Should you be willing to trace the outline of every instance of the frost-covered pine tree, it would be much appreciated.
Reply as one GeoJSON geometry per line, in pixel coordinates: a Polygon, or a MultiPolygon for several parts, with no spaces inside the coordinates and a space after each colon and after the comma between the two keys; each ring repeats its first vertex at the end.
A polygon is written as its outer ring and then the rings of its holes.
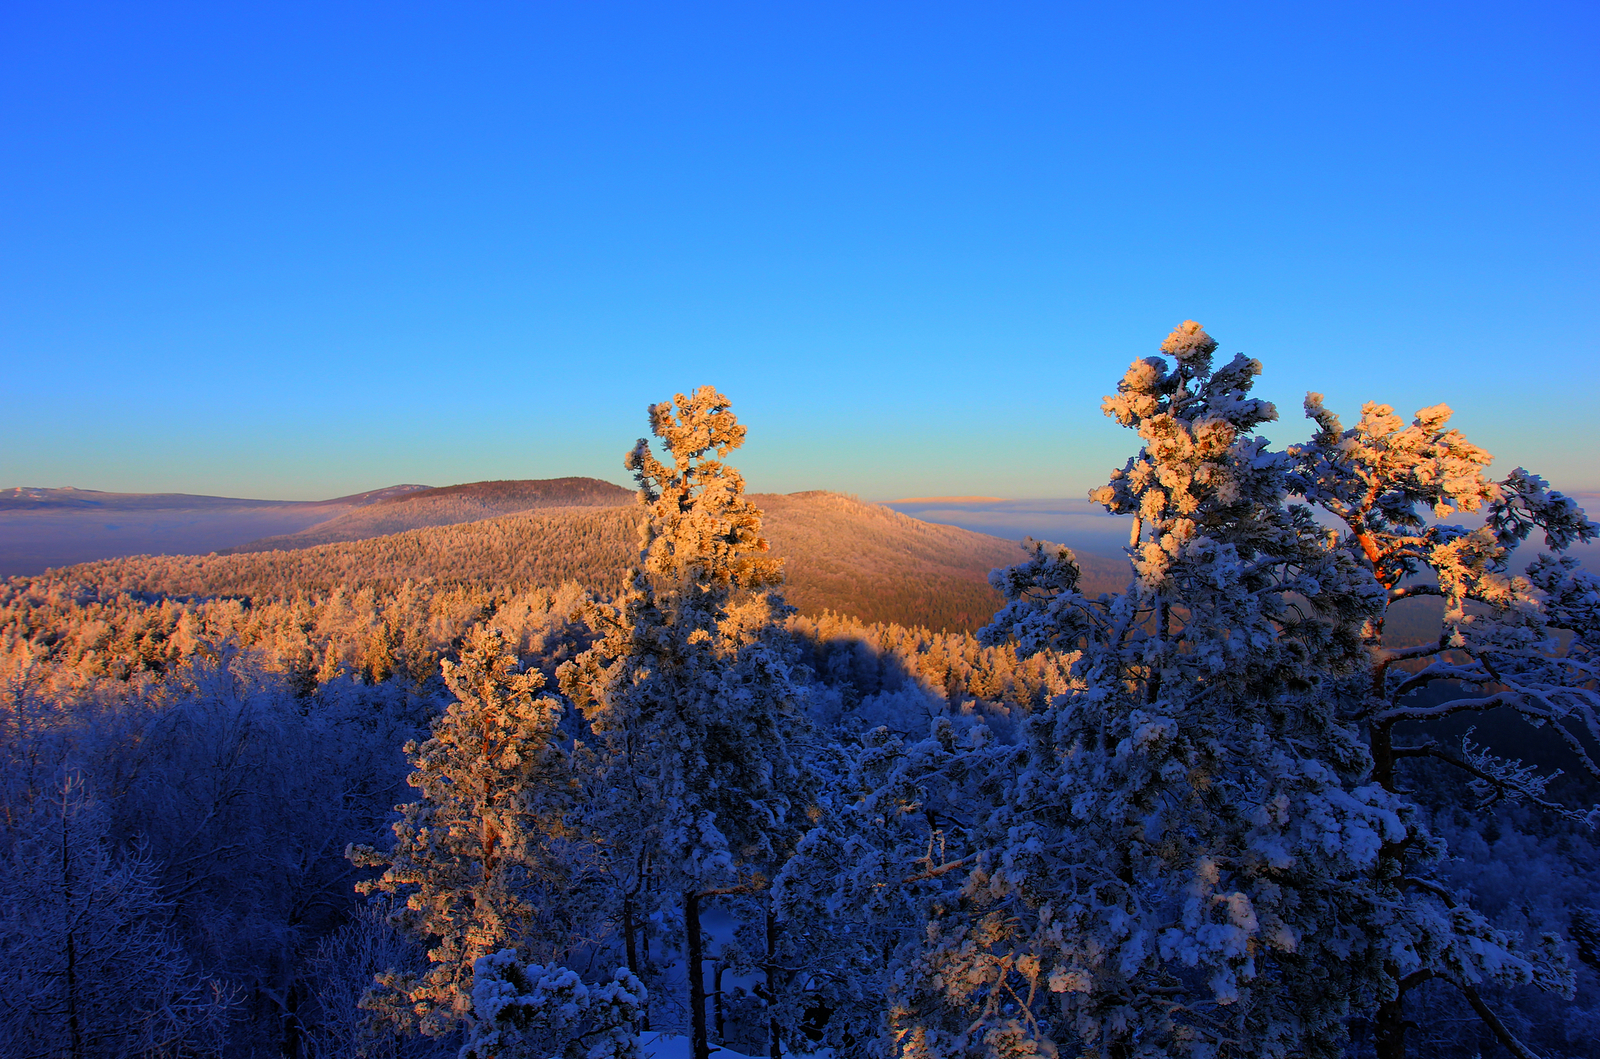
{"type": "Polygon", "coordinates": [[[1370,572],[1329,543],[1308,509],[1285,504],[1288,461],[1255,432],[1276,410],[1249,394],[1261,366],[1241,356],[1214,369],[1215,343],[1191,321],[1169,335],[1159,356],[1135,361],[1103,410],[1138,433],[1144,445],[1092,498],[1135,519],[1129,548],[1135,576],[1125,594],[1085,598],[1070,551],[1036,543],[1030,561],[994,576],[1009,602],[982,636],[991,642],[1013,641],[1022,653],[1056,652],[1070,663],[1072,687],[1027,722],[1027,759],[988,825],[992,844],[929,913],[926,940],[893,1012],[901,1052],[918,1055],[1223,1056],[1338,1055],[1349,1015],[1374,1005],[1384,985],[1384,960],[1415,941],[1383,850],[1423,840],[1405,804],[1372,780],[1369,754],[1338,712],[1363,659],[1359,631],[1382,604],[1370,572]]]}
{"type": "MultiPolygon", "coordinates": [[[[1576,503],[1520,467],[1497,483],[1485,473],[1492,457],[1449,426],[1452,411],[1444,404],[1420,410],[1409,426],[1386,405],[1367,403],[1357,424],[1347,430],[1314,392],[1306,398],[1306,413],[1319,427],[1309,443],[1293,447],[1292,489],[1342,522],[1347,531],[1335,545],[1370,567],[1383,591],[1382,606],[1363,629],[1368,662],[1354,716],[1363,727],[1375,759],[1375,778],[1390,791],[1403,789],[1403,767],[1423,761],[1441,763],[1458,773],[1465,804],[1480,809],[1502,798],[1529,803],[1551,813],[1595,821],[1600,809],[1566,807],[1548,799],[1547,777],[1458,736],[1454,747],[1432,736],[1398,737],[1401,728],[1499,708],[1513,710],[1544,738],[1560,742],[1593,778],[1600,778],[1595,742],[1600,736],[1600,695],[1595,651],[1600,631],[1600,581],[1561,553],[1600,534],[1576,503]],[[1391,608],[1416,599],[1442,602],[1443,620],[1423,642],[1396,644],[1383,636],[1391,608]],[[1515,552],[1537,530],[1549,549],[1516,575],[1515,552]],[[1445,521],[1457,513],[1481,513],[1484,524],[1474,529],[1445,521]]],[[[1485,977],[1570,991],[1570,979],[1548,938],[1551,960],[1533,954],[1510,961],[1499,976],[1486,976],[1456,959],[1448,943],[1431,946],[1420,963],[1390,962],[1392,986],[1377,1014],[1375,1029],[1380,1057],[1405,1055],[1406,991],[1425,981],[1453,984],[1508,1049],[1529,1055],[1476,991],[1485,977]]],[[[1454,917],[1465,902],[1437,879],[1428,850],[1395,849],[1396,871],[1420,918],[1454,917]]]]}
{"type": "Polygon", "coordinates": [[[1380,779],[1389,784],[1397,761],[1392,731],[1400,721],[1437,719],[1458,712],[1510,706],[1563,742],[1598,779],[1600,764],[1579,732],[1600,739],[1600,695],[1593,687],[1596,622],[1600,607],[1600,581],[1560,552],[1600,536],[1600,530],[1570,498],[1550,489],[1543,479],[1520,468],[1498,483],[1484,473],[1493,457],[1448,426],[1452,411],[1444,404],[1421,410],[1409,427],[1388,406],[1368,403],[1358,424],[1346,431],[1315,393],[1307,395],[1306,413],[1320,428],[1309,443],[1293,447],[1295,491],[1344,522],[1349,532],[1342,546],[1365,557],[1385,592],[1385,608],[1369,623],[1364,640],[1375,661],[1368,720],[1380,779]],[[1437,639],[1398,650],[1384,650],[1382,636],[1388,608],[1407,599],[1437,597],[1444,603],[1444,624],[1437,639]],[[1469,692],[1494,687],[1494,695],[1470,694],[1425,707],[1401,705],[1401,700],[1418,689],[1445,681],[1462,683],[1469,692]],[[1540,555],[1520,577],[1513,573],[1514,552],[1538,529],[1553,555],[1540,555]],[[1485,525],[1474,530],[1441,521],[1458,512],[1485,512],[1485,525]],[[1426,668],[1402,675],[1399,663],[1427,660],[1426,668]],[[1576,636],[1564,649],[1556,640],[1557,632],[1576,636]]]}
{"type": "Polygon", "coordinates": [[[805,1035],[845,1056],[886,1053],[885,997],[921,945],[929,902],[940,901],[949,883],[974,863],[1005,783],[1021,759],[1020,747],[995,741],[986,726],[946,716],[934,720],[928,737],[910,741],[880,726],[849,742],[832,744],[814,765],[826,776],[815,819],[776,881],[775,903],[783,922],[780,963],[795,970],[779,992],[778,1019],[792,1039],[805,1035]]]}
{"type": "Polygon", "coordinates": [[[708,1055],[701,956],[700,903],[708,893],[762,890],[775,871],[803,805],[804,784],[788,743],[800,722],[799,693],[779,648],[761,631],[791,611],[775,591],[782,573],[760,534],[761,513],[744,493],[743,476],[723,461],[746,437],[722,394],[704,387],[649,408],[652,431],[667,450],[663,461],[642,438],[626,458],[648,516],[642,526],[640,562],[619,605],[600,617],[605,634],[590,652],[561,669],[562,689],[581,706],[599,742],[597,764],[590,776],[589,821],[606,844],[606,852],[626,897],[624,930],[631,933],[633,909],[672,894],[682,901],[695,1054],[700,1059],[708,1055]],[[764,592],[762,621],[729,616],[734,598],[764,592]]]}
{"type": "Polygon", "coordinates": [[[560,957],[587,931],[571,919],[592,903],[582,895],[581,842],[568,823],[578,785],[557,730],[563,708],[558,699],[540,694],[544,681],[538,670],[520,671],[516,656],[499,632],[481,628],[474,630],[458,664],[444,663],[444,678],[457,700],[435,721],[430,739],[406,746],[416,768],[408,782],[420,792],[418,800],[398,807],[394,848],[388,853],[352,846],[348,855],[358,864],[384,868],[383,874],[359,888],[393,894],[403,903],[400,923],[428,943],[430,967],[422,974],[396,970],[382,975],[366,1002],[400,1028],[438,1037],[454,1032],[470,1012],[475,960],[512,946],[539,958],[560,957]]]}

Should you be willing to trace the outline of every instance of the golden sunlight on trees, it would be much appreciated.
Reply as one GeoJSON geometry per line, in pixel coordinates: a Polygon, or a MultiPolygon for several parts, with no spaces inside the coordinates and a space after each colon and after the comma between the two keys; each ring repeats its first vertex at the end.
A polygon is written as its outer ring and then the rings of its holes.
{"type": "Polygon", "coordinates": [[[228,1055],[640,1059],[646,1032],[684,1035],[692,1051],[884,1057],[1377,1056],[1588,1055],[1600,1033],[1600,691],[1600,583],[1570,552],[1600,533],[1575,502],[1523,468],[1497,478],[1440,404],[1405,420],[1375,402],[1348,428],[1312,393],[1309,439],[1277,450],[1259,433],[1278,411],[1253,393],[1263,365],[1220,349],[1192,320],[1128,368],[1102,409],[1138,439],[1093,498],[1133,522],[1118,581],[1062,544],[1013,544],[924,523],[834,493],[752,498],[729,460],[746,436],[724,395],[706,387],[649,409],[650,434],[625,457],[640,486],[632,507],[550,507],[505,515],[468,489],[438,491],[427,517],[453,518],[477,504],[498,517],[288,550],[111,560],[0,582],[0,855],[8,907],[0,919],[0,1051],[88,1056],[228,1055]]]}

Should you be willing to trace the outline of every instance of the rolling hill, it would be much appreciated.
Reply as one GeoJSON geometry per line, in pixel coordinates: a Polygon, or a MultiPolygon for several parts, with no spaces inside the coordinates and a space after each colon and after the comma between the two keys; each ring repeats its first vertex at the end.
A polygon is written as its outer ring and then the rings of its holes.
{"type": "Polygon", "coordinates": [[[556,479],[488,481],[427,489],[391,496],[294,533],[262,538],[227,550],[231,552],[245,552],[298,549],[328,543],[361,540],[416,529],[473,522],[519,512],[555,508],[619,507],[633,503],[634,492],[596,478],[569,477],[556,479]]]}
{"type": "MultiPolygon", "coordinates": [[[[490,585],[512,590],[574,581],[606,591],[615,590],[636,553],[640,509],[632,507],[549,507],[467,523],[424,527],[387,535],[294,548],[202,556],[117,558],[61,570],[61,577],[100,588],[192,597],[227,595],[260,598],[325,595],[338,589],[391,591],[407,580],[428,585],[490,585]]],[[[969,630],[985,624],[1001,600],[986,580],[989,569],[1018,562],[1024,555],[1016,543],[957,528],[922,522],[889,509],[829,492],[755,496],[766,513],[764,526],[774,553],[786,559],[787,597],[807,615],[830,610],[866,620],[969,630]]],[[[1086,585],[1093,589],[1120,587],[1126,578],[1117,561],[1086,558],[1086,585]]]]}

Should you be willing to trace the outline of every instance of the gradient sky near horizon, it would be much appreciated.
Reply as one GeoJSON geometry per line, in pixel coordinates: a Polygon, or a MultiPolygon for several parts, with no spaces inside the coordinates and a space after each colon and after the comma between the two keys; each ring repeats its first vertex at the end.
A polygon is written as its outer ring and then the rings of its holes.
{"type": "Polygon", "coordinates": [[[99,4],[10,0],[0,13],[0,484],[310,499],[395,484],[592,475],[628,485],[621,456],[646,427],[646,404],[709,382],[728,394],[751,439],[734,461],[758,491],[831,488],[873,499],[936,495],[1080,497],[1138,445],[1098,412],[1123,370],[1187,317],[1266,366],[1258,391],[1279,402],[1278,445],[1306,435],[1299,401],[1314,388],[1349,419],[1371,398],[1409,412],[1444,400],[1470,439],[1570,490],[1599,489],[1600,301],[1600,7],[1585,3],[1173,4],[99,4]]]}

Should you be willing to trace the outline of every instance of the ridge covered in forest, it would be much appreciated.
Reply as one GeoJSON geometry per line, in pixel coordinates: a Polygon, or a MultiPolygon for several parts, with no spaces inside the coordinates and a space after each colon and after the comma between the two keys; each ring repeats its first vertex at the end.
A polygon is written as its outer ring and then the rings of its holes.
{"type": "Polygon", "coordinates": [[[598,508],[624,506],[632,502],[632,491],[602,480],[585,477],[568,477],[542,480],[496,480],[432,488],[389,497],[371,505],[344,512],[331,519],[295,533],[262,538],[227,550],[243,552],[304,548],[326,543],[361,540],[415,529],[472,522],[525,511],[555,508],[598,508]]]}
{"type": "MultiPolygon", "coordinates": [[[[59,577],[104,589],[187,597],[239,596],[262,599],[324,594],[340,587],[390,592],[405,582],[516,591],[575,582],[605,593],[619,588],[624,571],[637,559],[638,508],[560,506],[341,541],[272,549],[243,548],[230,555],[117,557],[60,570],[59,577]]],[[[1013,564],[1023,555],[1016,542],[918,520],[884,507],[825,491],[756,496],[774,554],[786,561],[786,597],[808,616],[831,610],[863,620],[965,630],[978,628],[995,612],[1001,597],[986,583],[989,570],[1013,564]]],[[[375,512],[399,510],[402,517],[443,516],[494,499],[439,489],[373,508],[375,512]]],[[[1083,556],[1087,586],[1111,590],[1127,575],[1125,561],[1083,556]]]]}
{"type": "Polygon", "coordinates": [[[325,500],[300,501],[256,499],[184,493],[126,493],[63,487],[58,488],[17,486],[0,490],[0,512],[29,511],[62,508],[121,512],[139,510],[179,510],[236,507],[287,507],[305,509],[323,507],[351,507],[400,499],[420,491],[430,491],[430,487],[417,484],[401,484],[325,500]]]}
{"type": "MultiPolygon", "coordinates": [[[[1091,498],[1129,529],[1069,507],[1054,512],[1069,542],[1117,532],[1128,549],[1112,560],[933,523],[834,492],[755,496],[721,459],[745,434],[712,387],[650,409],[666,460],[642,442],[626,459],[642,488],[620,507],[613,486],[477,483],[373,502],[354,533],[540,501],[552,506],[350,540],[223,554],[108,559],[0,581],[0,733],[7,755],[0,889],[18,995],[0,1040],[51,1040],[63,1009],[81,1011],[83,1034],[180,1042],[192,1054],[479,1056],[513,1030],[547,1056],[598,1028],[622,1049],[647,1011],[659,1030],[688,1032],[701,1059],[714,1039],[752,1054],[824,1044],[853,1059],[905,1019],[950,1042],[991,1021],[990,1042],[1020,1031],[1008,1012],[945,988],[946,972],[1000,985],[1046,1035],[1129,1036],[1099,1017],[1098,996],[1187,997],[1181,1026],[1150,1005],[1152,1041],[1260,1010],[1315,1045],[1293,1053],[1401,1056],[1408,1014],[1450,1030],[1440,1055],[1482,1054],[1486,1036],[1469,1015],[1490,1009],[1496,1037],[1566,1055],[1600,1023],[1592,972],[1600,929],[1595,851],[1594,578],[1571,556],[1516,562],[1512,551],[1538,528],[1556,553],[1600,538],[1577,504],[1521,468],[1497,483],[1439,406],[1406,425],[1377,404],[1350,430],[1314,401],[1315,436],[1277,455],[1249,432],[1273,411],[1247,394],[1260,365],[1241,357],[1216,370],[1211,338],[1187,321],[1161,347],[1178,361],[1136,360],[1106,408],[1150,443],[1091,498]],[[1445,974],[1467,967],[1461,998],[1413,976],[1386,1001],[1329,991],[1329,968],[1393,977],[1386,954],[1427,949],[1445,974]],[[569,1027],[522,1019],[558,999],[587,1020],[569,1027]],[[1445,504],[1486,514],[1476,529],[1439,523],[1445,504]],[[1120,947],[1143,969],[1135,980],[1099,957],[1120,947]],[[1315,503],[1350,533],[1320,524],[1293,495],[1315,503]]],[[[1000,501],[932,499],[961,517],[1039,515],[1000,501]]],[[[1026,1041],[993,1054],[1023,1059],[1054,1051],[1026,1041]]],[[[1241,1041],[1278,1032],[1237,1021],[1241,1041]]]]}

